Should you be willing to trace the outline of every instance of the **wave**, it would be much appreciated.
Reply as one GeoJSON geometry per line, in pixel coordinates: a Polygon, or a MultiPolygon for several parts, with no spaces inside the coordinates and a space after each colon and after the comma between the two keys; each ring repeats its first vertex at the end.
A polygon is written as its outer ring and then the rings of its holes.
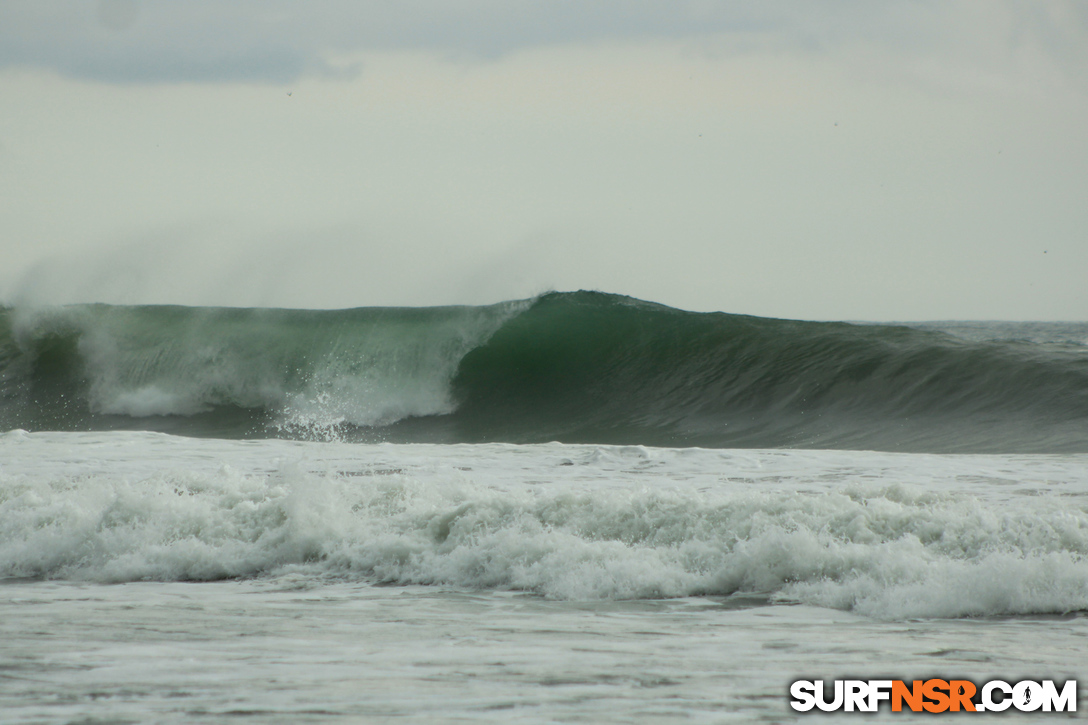
{"type": "Polygon", "coordinates": [[[85,305],[46,310],[0,309],[0,428],[38,430],[144,429],[201,436],[327,438],[404,442],[567,442],[719,447],[804,447],[939,452],[1088,452],[1088,325],[1054,327],[1006,324],[987,336],[985,325],[913,326],[807,322],[685,311],[617,295],[576,291],[482,307],[374,308],[330,311],[85,305]]]}
{"type": "Polygon", "coordinates": [[[762,491],[751,485],[707,492],[693,488],[622,487],[584,490],[544,487],[501,490],[457,476],[422,482],[396,470],[368,470],[354,475],[309,473],[295,464],[259,476],[224,468],[221,472],[164,471],[149,477],[124,478],[103,474],[41,478],[0,476],[0,577],[36,577],[103,582],[201,580],[293,574],[315,584],[329,577],[392,584],[434,584],[483,589],[510,589],[570,600],[742,595],[842,609],[884,619],[1057,613],[1088,610],[1088,512],[1057,496],[1027,497],[1012,507],[985,504],[975,498],[896,485],[849,485],[838,491],[762,491]]]}

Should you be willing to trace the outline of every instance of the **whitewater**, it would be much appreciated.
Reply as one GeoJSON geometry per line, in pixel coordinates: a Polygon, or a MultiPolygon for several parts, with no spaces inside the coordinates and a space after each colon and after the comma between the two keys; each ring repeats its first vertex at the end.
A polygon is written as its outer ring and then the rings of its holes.
{"type": "MultiPolygon", "coordinates": [[[[4,722],[479,722],[786,722],[810,718],[789,708],[788,685],[796,679],[886,678],[1055,679],[1088,681],[1088,325],[1081,323],[939,323],[900,325],[814,323],[687,312],[614,295],[565,293],[483,307],[318,311],[85,305],[0,311],[0,706],[4,722]]],[[[882,711],[875,719],[911,722],[934,717],[882,711]]],[[[1011,722],[1040,715],[1006,712],[1011,722]]]]}

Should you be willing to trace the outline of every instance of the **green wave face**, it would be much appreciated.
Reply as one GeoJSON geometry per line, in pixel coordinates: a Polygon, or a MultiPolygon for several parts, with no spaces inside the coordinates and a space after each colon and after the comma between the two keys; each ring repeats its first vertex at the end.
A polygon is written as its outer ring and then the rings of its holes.
{"type": "Polygon", "coordinates": [[[825,447],[915,451],[1088,452],[1088,326],[1006,325],[992,334],[955,334],[912,327],[788,321],[715,313],[692,313],[616,295],[578,291],[483,307],[378,308],[332,311],[158,307],[79,306],[36,312],[9,309],[0,313],[0,429],[63,430],[134,428],[219,437],[344,437],[362,440],[454,442],[578,442],[711,447],[825,447]]]}

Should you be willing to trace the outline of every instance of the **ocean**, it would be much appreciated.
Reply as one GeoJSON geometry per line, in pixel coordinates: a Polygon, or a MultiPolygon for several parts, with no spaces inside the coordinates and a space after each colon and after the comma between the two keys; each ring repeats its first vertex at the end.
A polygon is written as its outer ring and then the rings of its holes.
{"type": "MultiPolygon", "coordinates": [[[[14,723],[625,722],[929,721],[927,712],[800,713],[790,707],[790,683],[800,679],[1078,680],[1083,701],[1088,665],[1088,323],[964,322],[885,324],[799,321],[685,311],[617,295],[576,291],[479,307],[302,310],[89,305],[0,309],[0,721],[14,723]]],[[[1009,710],[1008,722],[1069,715],[1009,710]]]]}

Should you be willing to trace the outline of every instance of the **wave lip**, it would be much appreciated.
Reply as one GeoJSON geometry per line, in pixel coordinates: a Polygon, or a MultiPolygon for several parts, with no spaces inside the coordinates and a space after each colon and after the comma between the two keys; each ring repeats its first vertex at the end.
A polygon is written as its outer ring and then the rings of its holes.
{"type": "Polygon", "coordinates": [[[136,428],[225,437],[334,437],[411,442],[565,442],[718,447],[801,447],[943,452],[1088,452],[1088,324],[867,325],[779,320],[718,313],[692,313],[617,295],[576,291],[483,307],[385,308],[327,311],[201,308],[78,306],[32,314],[11,310],[0,312],[0,427],[45,430],[136,428]]]}

